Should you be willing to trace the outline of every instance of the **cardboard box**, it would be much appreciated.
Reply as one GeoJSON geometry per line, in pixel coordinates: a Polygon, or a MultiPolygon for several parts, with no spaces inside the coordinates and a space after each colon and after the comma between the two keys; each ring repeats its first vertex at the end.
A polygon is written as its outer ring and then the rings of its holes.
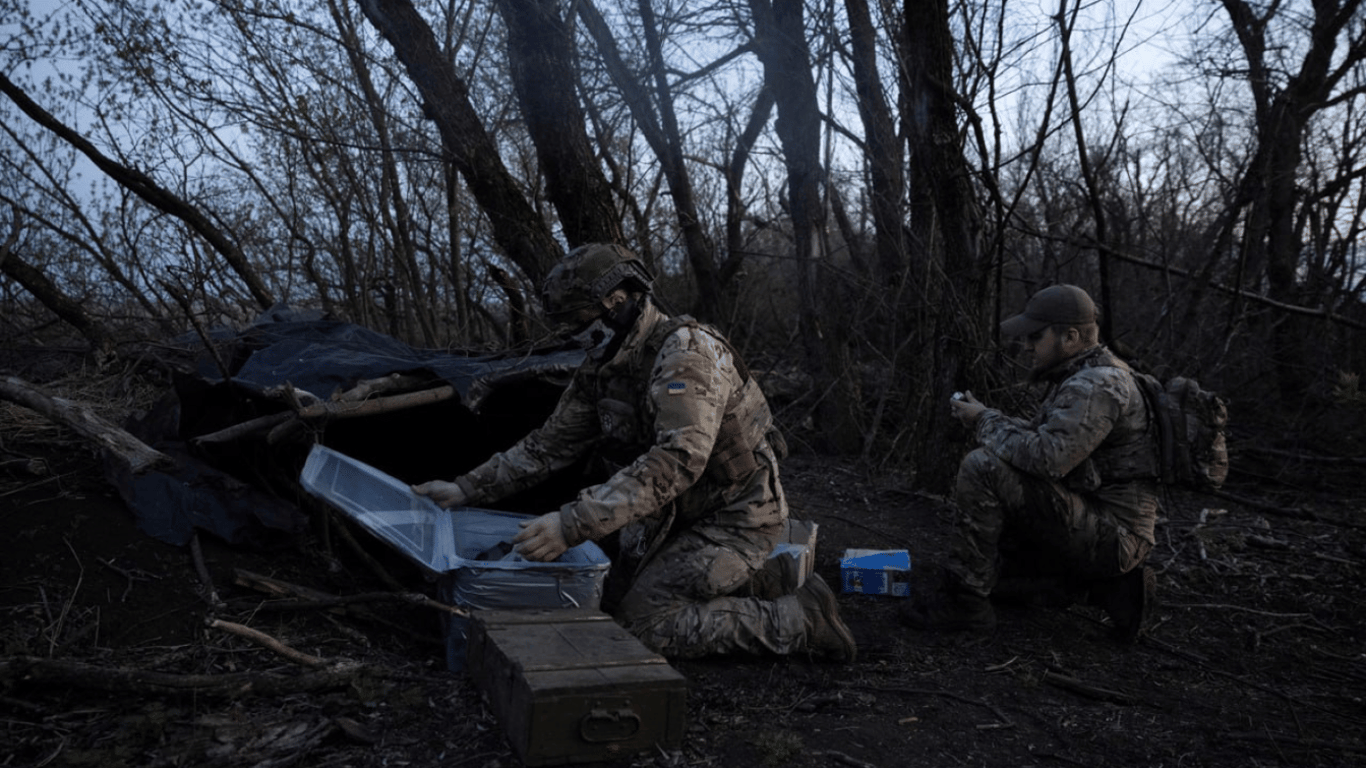
{"type": "Polygon", "coordinates": [[[684,735],[686,719],[686,680],[661,656],[651,651],[601,611],[574,609],[545,609],[513,611],[476,611],[472,613],[468,671],[504,729],[514,753],[527,767],[620,759],[639,751],[680,746],[684,735]]]}
{"type": "Polygon", "coordinates": [[[908,597],[910,593],[909,579],[911,566],[909,554],[906,550],[847,549],[841,560],[841,577],[843,592],[908,597]]]}
{"type": "Polygon", "coordinates": [[[818,524],[814,522],[788,518],[781,536],[761,570],[752,577],[747,590],[741,593],[772,599],[784,594],[791,594],[801,587],[814,569],[814,556],[818,524]]]}

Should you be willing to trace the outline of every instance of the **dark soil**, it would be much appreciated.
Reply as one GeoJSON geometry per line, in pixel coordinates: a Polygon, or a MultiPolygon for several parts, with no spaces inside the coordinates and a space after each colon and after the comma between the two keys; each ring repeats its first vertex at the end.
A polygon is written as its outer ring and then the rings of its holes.
{"type": "MultiPolygon", "coordinates": [[[[687,739],[681,748],[621,756],[621,766],[1341,766],[1366,764],[1366,622],[1361,586],[1366,554],[1361,466],[1342,462],[1295,465],[1300,485],[1257,479],[1257,457],[1247,454],[1227,491],[1240,498],[1180,496],[1169,499],[1151,562],[1158,570],[1162,606],[1150,635],[1132,647],[1111,641],[1102,615],[1088,608],[1000,608],[1000,628],[989,638],[926,634],[900,628],[894,598],[841,594],[843,613],[862,644],[857,663],[837,666],[800,659],[713,659],[676,663],[688,682],[687,739]]],[[[312,534],[270,551],[199,542],[212,590],[200,579],[192,550],[164,545],[142,534],[102,480],[90,451],[68,441],[27,445],[9,439],[0,476],[0,648],[0,766],[274,766],[517,766],[499,725],[465,676],[446,671],[435,610],[407,605],[369,604],[363,611],[265,610],[266,595],[235,583],[236,570],[262,574],[338,596],[387,589],[362,561],[318,522],[312,534]],[[307,667],[206,621],[212,619],[253,627],[304,655],[352,665],[328,671],[307,667]]],[[[794,457],[784,467],[794,515],[819,522],[817,571],[836,584],[839,554],[846,548],[906,548],[921,571],[943,551],[948,519],[944,500],[914,492],[895,477],[869,478],[854,464],[794,457]]],[[[409,590],[426,586],[401,568],[393,572],[409,590]]],[[[361,542],[382,560],[381,544],[361,542]]]]}

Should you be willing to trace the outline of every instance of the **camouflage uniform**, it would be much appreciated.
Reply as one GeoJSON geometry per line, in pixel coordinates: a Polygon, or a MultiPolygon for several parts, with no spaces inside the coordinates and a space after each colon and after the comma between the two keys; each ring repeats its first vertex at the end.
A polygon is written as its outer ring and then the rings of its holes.
{"type": "Polygon", "coordinates": [[[1029,571],[1084,581],[1118,576],[1140,565],[1155,543],[1154,526],[1158,509],[1156,443],[1149,432],[1147,407],[1127,364],[1099,344],[1062,364],[1049,378],[1052,384],[1038,415],[1030,422],[986,409],[977,424],[976,434],[981,446],[963,460],[957,477],[955,497],[961,517],[956,528],[949,567],[968,591],[986,597],[997,582],[1001,548],[1009,544],[1020,548],[1007,561],[1029,560],[1029,571]]]}
{"type": "Polygon", "coordinates": [[[457,480],[473,504],[487,503],[533,486],[593,450],[622,467],[604,483],[587,488],[559,511],[567,544],[571,546],[621,530],[616,569],[626,568],[631,582],[615,612],[618,620],[650,647],[667,656],[690,657],[734,651],[788,653],[802,646],[805,633],[802,608],[794,595],[771,600],[731,596],[760,568],[777,541],[788,512],[769,435],[773,423],[765,399],[727,343],[714,330],[685,318],[669,318],[648,301],[618,353],[600,367],[584,362],[546,423],[513,446],[457,480]]]}

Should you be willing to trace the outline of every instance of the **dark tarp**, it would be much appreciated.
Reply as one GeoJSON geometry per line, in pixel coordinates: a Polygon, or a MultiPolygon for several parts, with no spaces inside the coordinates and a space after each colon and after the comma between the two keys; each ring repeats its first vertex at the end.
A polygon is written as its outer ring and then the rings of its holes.
{"type": "Polygon", "coordinates": [[[230,375],[227,379],[196,337],[183,341],[199,353],[192,372],[177,377],[174,390],[151,414],[132,420],[126,427],[140,439],[176,459],[175,468],[134,476],[117,462],[108,462],[106,473],[146,533],[171,544],[186,544],[198,528],[233,544],[302,531],[308,521],[293,497],[296,480],[309,446],[316,440],[410,482],[452,477],[508,445],[545,418],[582,357],[582,352],[561,350],[535,354],[468,356],[440,350],[418,349],[357,325],[313,318],[277,306],[240,334],[214,333],[215,346],[230,375]],[[434,385],[452,384],[458,396],[451,401],[376,416],[336,420],[315,426],[298,440],[269,445],[262,435],[226,443],[192,447],[192,439],[259,416],[286,410],[286,405],[271,393],[285,383],[324,399],[361,381],[396,373],[418,375],[434,385]]]}

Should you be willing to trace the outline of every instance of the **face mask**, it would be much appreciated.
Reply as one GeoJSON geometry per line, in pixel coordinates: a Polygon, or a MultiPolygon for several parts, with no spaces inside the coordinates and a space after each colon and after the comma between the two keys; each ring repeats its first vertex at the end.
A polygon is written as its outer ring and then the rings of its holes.
{"type": "Polygon", "coordinates": [[[605,358],[607,350],[617,332],[604,318],[600,317],[569,337],[587,352],[589,358],[599,363],[605,358]]]}

